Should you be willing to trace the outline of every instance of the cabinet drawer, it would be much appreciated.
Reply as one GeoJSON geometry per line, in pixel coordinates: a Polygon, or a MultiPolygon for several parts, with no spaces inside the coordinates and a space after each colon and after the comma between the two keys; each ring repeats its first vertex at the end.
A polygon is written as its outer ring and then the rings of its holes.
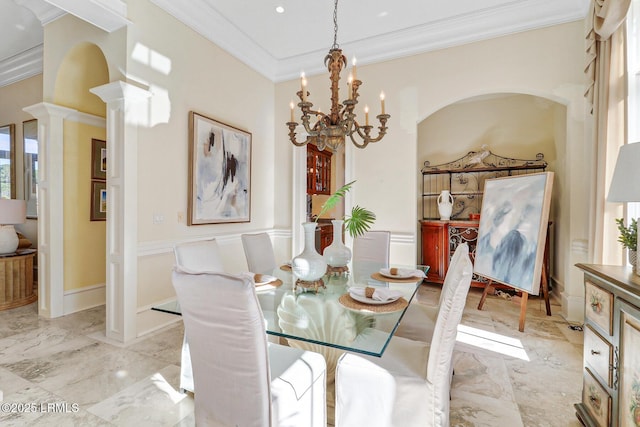
{"type": "Polygon", "coordinates": [[[606,381],[608,386],[612,387],[612,369],[610,369],[613,363],[613,350],[612,345],[603,338],[588,324],[584,331],[584,361],[600,378],[606,381]]]}
{"type": "Polygon", "coordinates": [[[591,373],[588,368],[585,368],[583,379],[583,392],[582,401],[592,418],[596,421],[598,426],[605,427],[610,425],[611,415],[611,398],[607,392],[595,378],[591,373]]]}
{"type": "Polygon", "coordinates": [[[613,323],[612,319],[613,303],[613,294],[599,287],[591,282],[587,281],[585,283],[585,317],[600,328],[607,334],[611,336],[613,332],[613,323]]]}

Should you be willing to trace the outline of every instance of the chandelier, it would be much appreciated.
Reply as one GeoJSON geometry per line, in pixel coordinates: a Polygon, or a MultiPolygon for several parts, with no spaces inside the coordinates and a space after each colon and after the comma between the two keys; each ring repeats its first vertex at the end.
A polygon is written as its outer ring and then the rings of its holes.
{"type": "Polygon", "coordinates": [[[333,45],[326,56],[324,61],[330,74],[331,88],[331,107],[330,112],[324,113],[319,110],[312,110],[313,104],[308,100],[307,81],[303,73],[301,77],[301,90],[296,93],[301,101],[297,104],[302,113],[302,124],[307,134],[307,138],[301,142],[297,142],[295,129],[299,125],[294,120],[294,102],[290,102],[291,116],[288,124],[290,141],[297,146],[303,146],[309,143],[315,144],[321,151],[328,147],[334,152],[345,143],[345,138],[348,136],[356,147],[363,148],[382,139],[386,133],[387,129],[386,123],[391,115],[385,114],[384,93],[380,93],[381,113],[376,116],[380,124],[377,137],[370,136],[373,126],[369,125],[369,108],[365,105],[365,125],[358,123],[354,109],[358,102],[358,89],[362,82],[357,79],[355,57],[353,63],[351,73],[348,78],[347,86],[348,98],[340,104],[339,97],[339,87],[340,73],[345,66],[346,59],[337,43],[337,33],[338,29],[337,16],[337,10],[338,0],[335,0],[333,17],[334,25],[334,38],[333,45]]]}

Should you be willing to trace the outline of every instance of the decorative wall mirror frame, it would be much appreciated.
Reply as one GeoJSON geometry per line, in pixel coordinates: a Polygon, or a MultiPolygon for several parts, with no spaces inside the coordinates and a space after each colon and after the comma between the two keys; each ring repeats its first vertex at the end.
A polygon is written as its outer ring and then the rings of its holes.
{"type": "Polygon", "coordinates": [[[16,194],[15,160],[15,124],[7,124],[9,125],[0,126],[0,198],[7,198],[16,199],[16,194]]]}
{"type": "Polygon", "coordinates": [[[37,119],[23,121],[23,152],[24,174],[24,198],[27,203],[27,218],[37,219],[37,188],[38,182],[37,178],[38,172],[38,142],[37,119]]]}

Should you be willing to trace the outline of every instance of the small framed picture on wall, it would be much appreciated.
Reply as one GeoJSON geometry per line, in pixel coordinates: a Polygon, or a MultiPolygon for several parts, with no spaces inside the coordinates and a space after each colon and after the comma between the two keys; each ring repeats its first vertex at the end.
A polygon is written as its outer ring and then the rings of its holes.
{"type": "Polygon", "coordinates": [[[91,208],[90,221],[106,221],[107,203],[107,197],[106,182],[102,181],[91,181],[91,208]]]}
{"type": "Polygon", "coordinates": [[[91,180],[106,180],[107,160],[106,145],[106,141],[96,139],[92,139],[92,165],[91,180]]]}

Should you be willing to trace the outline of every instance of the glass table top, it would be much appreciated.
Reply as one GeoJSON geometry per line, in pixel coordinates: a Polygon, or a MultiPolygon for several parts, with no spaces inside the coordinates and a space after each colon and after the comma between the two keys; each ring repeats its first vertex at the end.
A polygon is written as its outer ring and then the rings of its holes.
{"type": "MultiPolygon", "coordinates": [[[[381,357],[409,305],[422,282],[421,276],[429,267],[419,266],[395,266],[404,269],[416,270],[416,276],[406,279],[398,279],[386,278],[380,274],[380,266],[373,263],[364,267],[360,265],[356,274],[348,273],[337,275],[328,275],[323,278],[325,286],[316,293],[295,286],[295,276],[283,266],[274,270],[270,274],[280,280],[266,285],[256,286],[256,292],[264,316],[267,334],[286,338],[292,346],[291,340],[381,357]],[[390,304],[378,304],[360,303],[347,296],[351,287],[367,287],[398,291],[402,299],[390,304]]],[[[152,307],[153,310],[176,314],[181,314],[179,303],[176,300],[152,307]]]]}

